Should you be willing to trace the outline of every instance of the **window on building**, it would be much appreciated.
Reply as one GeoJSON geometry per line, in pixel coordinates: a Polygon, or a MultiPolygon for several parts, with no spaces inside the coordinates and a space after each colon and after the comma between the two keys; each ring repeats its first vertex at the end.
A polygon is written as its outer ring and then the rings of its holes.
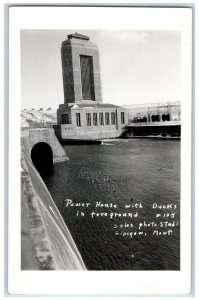
{"type": "Polygon", "coordinates": [[[170,114],[163,114],[162,117],[162,121],[170,121],[170,114]]]}
{"type": "Polygon", "coordinates": [[[105,123],[106,125],[110,125],[109,114],[107,111],[105,114],[105,123]]]}
{"type": "Polygon", "coordinates": [[[93,126],[97,126],[98,125],[97,114],[98,113],[93,113],[93,126]]]}
{"type": "Polygon", "coordinates": [[[158,115],[152,115],[151,120],[152,118],[152,122],[159,122],[160,120],[160,116],[158,115]]]}
{"type": "Polygon", "coordinates": [[[91,113],[86,113],[87,126],[91,126],[91,113]]]}
{"type": "Polygon", "coordinates": [[[77,127],[81,127],[81,122],[80,113],[76,113],[76,121],[77,127]]]}
{"type": "Polygon", "coordinates": [[[102,127],[104,124],[104,120],[103,113],[99,113],[99,123],[102,127]]]}
{"type": "Polygon", "coordinates": [[[61,116],[62,120],[62,124],[70,124],[69,118],[69,114],[62,114],[61,116]]]}
{"type": "Polygon", "coordinates": [[[81,74],[82,92],[82,96],[83,100],[95,100],[94,84],[93,67],[93,57],[91,56],[80,55],[80,62],[81,74]]]}
{"type": "Polygon", "coordinates": [[[125,124],[124,112],[121,112],[121,124],[125,124]]]}
{"type": "Polygon", "coordinates": [[[111,124],[114,125],[116,124],[116,116],[115,112],[111,112],[111,124]]]}

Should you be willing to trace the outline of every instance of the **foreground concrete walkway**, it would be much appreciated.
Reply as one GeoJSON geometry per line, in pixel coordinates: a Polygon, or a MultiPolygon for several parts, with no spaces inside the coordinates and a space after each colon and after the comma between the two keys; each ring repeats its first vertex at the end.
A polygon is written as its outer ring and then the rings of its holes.
{"type": "Polygon", "coordinates": [[[36,169],[34,167],[29,156],[22,152],[21,165],[22,163],[21,184],[22,193],[21,202],[21,266],[22,270],[87,270],[79,252],[67,227],[64,222],[55,204],[44,183],[36,169]]]}

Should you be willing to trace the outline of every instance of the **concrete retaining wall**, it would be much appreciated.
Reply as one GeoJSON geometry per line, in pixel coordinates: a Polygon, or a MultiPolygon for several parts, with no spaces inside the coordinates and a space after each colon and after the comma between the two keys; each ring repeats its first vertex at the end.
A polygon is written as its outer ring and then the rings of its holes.
{"type": "Polygon", "coordinates": [[[32,163],[30,156],[32,147],[40,141],[49,143],[53,151],[54,161],[68,160],[68,158],[55,136],[52,128],[47,130],[26,130],[22,132],[21,145],[22,145],[21,164],[22,168],[21,175],[21,266],[22,270],[86,270],[84,263],[71,235],[58,210],[40,175],[32,163]]]}
{"type": "Polygon", "coordinates": [[[36,169],[34,167],[29,157],[23,151],[21,160],[22,164],[22,172],[21,177],[22,195],[21,199],[22,205],[22,226],[21,230],[22,234],[22,242],[21,247],[22,251],[21,260],[21,267],[25,270],[29,269],[30,270],[38,269],[43,270],[84,270],[86,269],[80,254],[67,227],[64,222],[55,204],[44,183],[36,169]]]}

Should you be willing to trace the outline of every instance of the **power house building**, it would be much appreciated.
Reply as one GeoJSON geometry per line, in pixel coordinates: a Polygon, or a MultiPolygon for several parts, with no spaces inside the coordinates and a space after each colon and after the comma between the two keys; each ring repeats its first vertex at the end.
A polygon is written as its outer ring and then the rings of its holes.
{"type": "Polygon", "coordinates": [[[63,78],[64,96],[64,104],[59,105],[57,112],[58,125],[54,126],[55,132],[57,136],[60,140],[76,139],[81,140],[98,140],[106,138],[112,138],[119,137],[128,121],[127,109],[112,104],[102,103],[100,74],[99,57],[99,52],[96,45],[91,42],[89,37],[76,33],[67,35],[68,39],[62,43],[61,49],[62,65],[63,78]]]}

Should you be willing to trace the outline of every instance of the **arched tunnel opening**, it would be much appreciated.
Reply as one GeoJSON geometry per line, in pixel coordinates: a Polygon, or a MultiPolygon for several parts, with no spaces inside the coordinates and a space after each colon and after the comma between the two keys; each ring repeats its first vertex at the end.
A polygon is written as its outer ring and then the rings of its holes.
{"type": "Polygon", "coordinates": [[[31,158],[34,165],[40,174],[41,175],[47,175],[51,173],[52,173],[53,167],[53,153],[51,148],[47,143],[43,142],[39,142],[33,146],[31,153],[31,158]]]}

